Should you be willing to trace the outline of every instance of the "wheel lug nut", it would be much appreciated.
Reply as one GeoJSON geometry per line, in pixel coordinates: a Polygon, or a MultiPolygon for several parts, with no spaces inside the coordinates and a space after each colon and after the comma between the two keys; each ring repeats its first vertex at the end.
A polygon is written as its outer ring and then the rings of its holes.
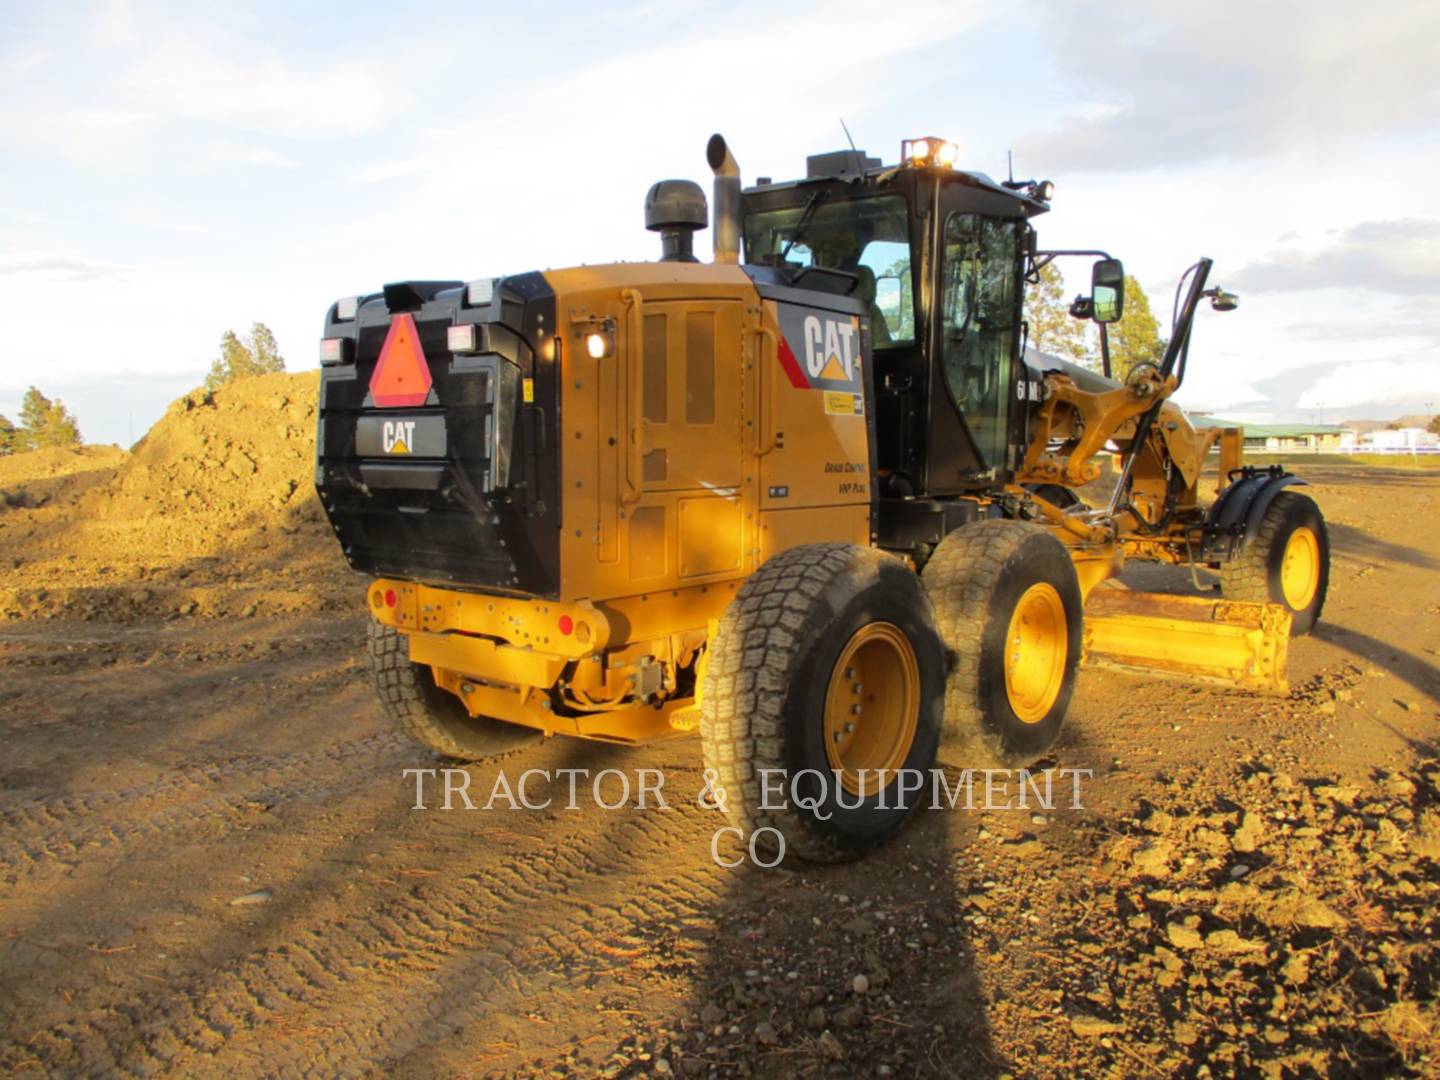
{"type": "Polygon", "coordinates": [[[860,682],[853,683],[852,689],[853,693],[857,694],[861,694],[863,690],[863,686],[860,682]]]}
{"type": "Polygon", "coordinates": [[[862,708],[860,704],[855,704],[851,706],[851,714],[857,716],[861,714],[862,708]]]}
{"type": "Polygon", "coordinates": [[[842,733],[836,730],[833,735],[833,741],[837,743],[841,741],[842,733]]]}
{"type": "Polygon", "coordinates": [[[854,725],[847,722],[844,727],[844,731],[847,733],[853,733],[854,729],[854,725]]]}
{"type": "Polygon", "coordinates": [[[845,678],[849,679],[853,679],[855,676],[855,669],[852,667],[850,667],[845,670],[844,674],[845,678]]]}

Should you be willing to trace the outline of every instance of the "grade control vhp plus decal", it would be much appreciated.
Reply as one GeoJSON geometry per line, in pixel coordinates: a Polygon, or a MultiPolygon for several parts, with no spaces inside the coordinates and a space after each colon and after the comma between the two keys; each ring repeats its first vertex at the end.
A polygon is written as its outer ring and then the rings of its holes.
{"type": "Polygon", "coordinates": [[[864,411],[860,321],[858,316],[840,314],[794,304],[779,304],[778,308],[781,333],[778,351],[780,363],[794,388],[820,390],[824,396],[824,409],[827,414],[862,416],[864,411]]]}

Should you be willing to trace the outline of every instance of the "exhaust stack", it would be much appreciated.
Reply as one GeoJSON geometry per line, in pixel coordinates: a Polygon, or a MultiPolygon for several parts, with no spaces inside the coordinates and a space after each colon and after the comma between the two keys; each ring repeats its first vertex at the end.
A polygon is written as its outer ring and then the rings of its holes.
{"type": "Polygon", "coordinates": [[[715,263],[739,263],[741,182],[739,167],[722,135],[714,134],[707,143],[707,160],[714,174],[713,191],[714,216],[713,249],[715,263]]]}

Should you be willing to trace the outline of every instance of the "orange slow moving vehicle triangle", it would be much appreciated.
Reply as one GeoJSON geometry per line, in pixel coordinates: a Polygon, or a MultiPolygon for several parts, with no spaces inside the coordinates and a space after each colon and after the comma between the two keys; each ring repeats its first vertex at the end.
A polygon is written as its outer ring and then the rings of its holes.
{"type": "Polygon", "coordinates": [[[374,405],[381,408],[419,406],[425,403],[432,386],[432,376],[420,345],[418,330],[410,313],[403,313],[395,316],[391,323],[369,386],[374,405]]]}

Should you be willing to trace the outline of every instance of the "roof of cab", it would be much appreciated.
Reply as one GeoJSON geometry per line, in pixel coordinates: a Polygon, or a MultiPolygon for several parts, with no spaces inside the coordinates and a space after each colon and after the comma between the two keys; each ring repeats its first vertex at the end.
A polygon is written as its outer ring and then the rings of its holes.
{"type": "MultiPolygon", "coordinates": [[[[751,194],[798,188],[813,184],[840,182],[857,184],[888,179],[913,166],[893,165],[868,167],[861,171],[843,171],[826,175],[812,175],[804,178],[753,185],[744,189],[745,194],[751,194]]],[[[954,168],[943,169],[931,168],[931,173],[971,186],[1012,198],[1024,206],[1028,217],[1050,210],[1048,203],[1028,196],[1021,191],[997,182],[984,173],[954,168]]]]}

